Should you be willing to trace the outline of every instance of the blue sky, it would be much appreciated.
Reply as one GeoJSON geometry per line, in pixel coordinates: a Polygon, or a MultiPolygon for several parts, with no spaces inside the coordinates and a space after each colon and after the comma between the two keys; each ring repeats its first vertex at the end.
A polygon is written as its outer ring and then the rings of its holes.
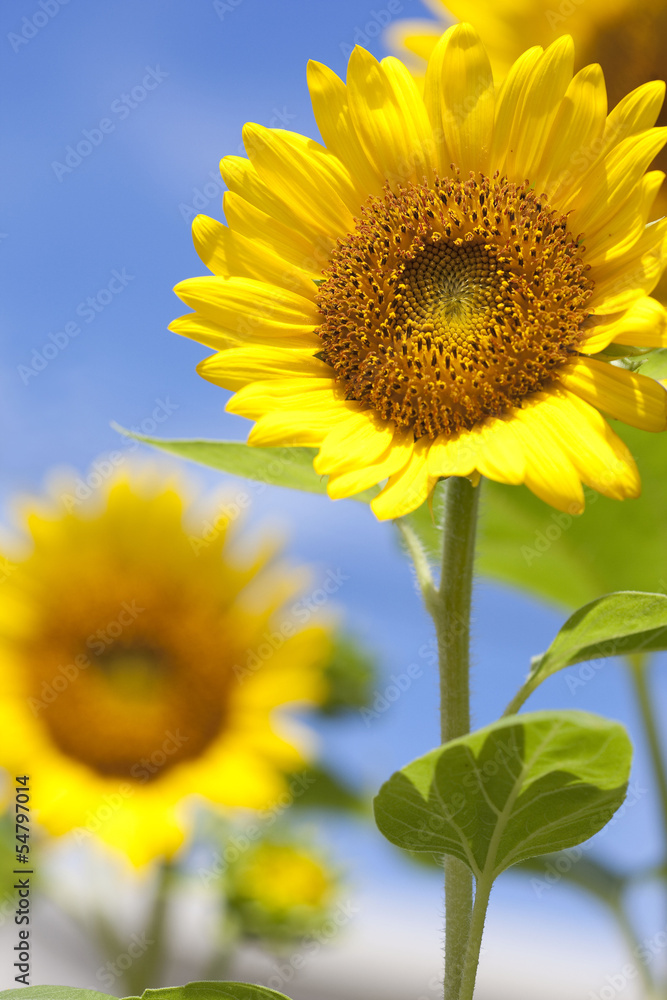
{"type": "MultiPolygon", "coordinates": [[[[197,377],[195,366],[207,350],[167,332],[167,324],[184,310],[171,290],[176,282],[204,271],[192,247],[189,222],[195,210],[221,218],[220,156],[241,150],[241,126],[249,120],[315,135],[305,80],[307,59],[319,59],[343,75],[348,52],[357,40],[383,55],[378,27],[392,17],[386,0],[342,0],[325,4],[304,0],[170,0],[87,4],[80,0],[23,0],[0,9],[0,83],[6,96],[1,114],[5,141],[0,218],[3,353],[0,363],[0,459],[3,503],[19,492],[38,490],[50,468],[65,465],[85,473],[92,463],[127,447],[110,426],[111,421],[167,437],[243,438],[249,423],[223,412],[226,393],[197,377]]],[[[290,553],[322,573],[340,567],[348,578],[336,597],[351,627],[381,656],[385,687],[391,676],[417,661],[424,672],[396,704],[368,727],[360,718],[324,731],[327,752],[342,770],[374,787],[393,769],[437,743],[437,688],[433,668],[419,652],[431,633],[389,525],[378,525],[366,508],[269,488],[255,496],[250,521],[280,520],[291,532],[290,553]]],[[[563,616],[519,595],[483,583],[475,600],[474,712],[480,726],[497,716],[525,674],[530,656],[547,646],[563,616]]],[[[621,669],[610,662],[584,687],[572,691],[562,674],[535,697],[533,707],[561,706],[591,709],[626,721],[636,735],[638,726],[621,669]]],[[[528,925],[548,908],[555,920],[605,930],[597,908],[579,896],[553,892],[546,904],[520,879],[508,878],[494,896],[493,909],[522,914],[528,925]]],[[[647,861],[657,853],[657,819],[650,795],[644,795],[599,842],[602,855],[634,859],[638,842],[647,861]]],[[[396,891],[418,897],[423,880],[379,842],[348,830],[342,841],[370,866],[369,884],[385,892],[388,878],[395,879],[396,891]]],[[[427,16],[417,0],[392,1],[398,16],[427,16]]],[[[646,761],[640,746],[636,775],[645,788],[646,761]]],[[[199,470],[201,485],[217,485],[217,475],[199,470]]],[[[659,927],[660,914],[651,907],[647,931],[659,927]]],[[[665,705],[667,690],[660,677],[658,696],[665,705]]]]}

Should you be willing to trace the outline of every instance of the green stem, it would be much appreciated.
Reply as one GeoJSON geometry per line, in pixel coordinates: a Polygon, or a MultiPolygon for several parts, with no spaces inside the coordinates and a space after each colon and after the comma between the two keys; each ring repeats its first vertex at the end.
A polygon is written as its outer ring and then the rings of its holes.
{"type": "Polygon", "coordinates": [[[473,1000],[476,978],[484,927],[493,880],[482,875],[477,882],[474,903],[462,973],[460,989],[456,1000],[473,1000]]]}
{"type": "Polygon", "coordinates": [[[125,984],[132,995],[141,996],[146,988],[160,986],[154,981],[160,970],[160,966],[164,956],[165,936],[168,908],[175,869],[171,861],[164,860],[160,868],[151,915],[146,930],[146,942],[150,944],[146,951],[129,966],[124,974],[125,984]]]}
{"type": "Polygon", "coordinates": [[[664,837],[667,851],[667,775],[665,769],[663,749],[661,743],[652,700],[648,685],[648,675],[649,661],[644,655],[639,654],[628,658],[629,672],[635,695],[641,714],[659,794],[664,837]]]}
{"type": "Polygon", "coordinates": [[[645,992],[646,1000],[652,1000],[657,996],[656,987],[647,964],[638,957],[641,950],[641,944],[622,901],[612,908],[618,925],[625,940],[630,955],[637,959],[634,963],[638,970],[645,992]]]}
{"type": "MultiPolygon", "coordinates": [[[[667,855],[667,777],[664,754],[648,682],[649,660],[643,653],[628,657],[629,673],[635,696],[641,715],[658,791],[665,849],[667,855]]],[[[641,962],[640,972],[647,987],[647,995],[651,997],[656,995],[651,975],[647,967],[641,962]]],[[[663,885],[666,878],[663,874],[663,885]]]]}
{"type": "MultiPolygon", "coordinates": [[[[434,619],[439,653],[441,700],[440,707],[442,744],[470,732],[469,666],[470,622],[475,541],[479,488],[474,488],[468,479],[452,477],[446,483],[442,564],[440,584],[429,609],[434,619]]],[[[447,856],[444,863],[445,881],[445,1000],[458,1000],[472,911],[472,875],[467,866],[457,858],[447,856]]]]}
{"type": "MultiPolygon", "coordinates": [[[[445,743],[470,732],[469,672],[470,622],[475,542],[479,491],[467,478],[451,477],[445,485],[444,526],[441,579],[437,589],[433,581],[427,556],[418,538],[409,525],[399,520],[397,524],[412,560],[426,608],[434,621],[439,653],[441,700],[441,743],[445,743]]],[[[456,858],[446,856],[444,863],[445,885],[445,965],[444,1000],[459,1000],[473,909],[472,875],[467,866],[456,858]]]]}

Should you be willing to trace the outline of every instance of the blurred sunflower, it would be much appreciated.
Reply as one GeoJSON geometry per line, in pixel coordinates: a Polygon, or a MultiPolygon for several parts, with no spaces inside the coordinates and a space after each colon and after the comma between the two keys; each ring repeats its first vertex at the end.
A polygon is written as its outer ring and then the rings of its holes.
{"type": "Polygon", "coordinates": [[[339,880],[324,859],[312,850],[290,842],[266,840],[244,854],[228,872],[227,903],[230,912],[237,920],[244,934],[278,942],[298,938],[324,922],[339,890],[339,880]]]}
{"type": "Polygon", "coordinates": [[[243,566],[229,555],[230,534],[224,517],[195,535],[188,531],[181,489],[155,477],[117,477],[110,484],[102,508],[60,513],[53,504],[25,512],[33,550],[15,565],[3,588],[0,649],[0,762],[12,773],[30,773],[32,802],[40,822],[54,834],[87,830],[128,855],[136,865],[176,851],[189,823],[183,801],[194,793],[222,806],[264,808],[285,790],[284,772],[304,763],[296,729],[273,718],[274,711],[290,703],[318,704],[327,694],[323,674],[331,646],[327,632],[318,628],[298,629],[282,605],[304,584],[304,575],[276,565],[271,549],[243,566]]]}
{"type": "MultiPolygon", "coordinates": [[[[533,44],[548,46],[565,30],[572,35],[577,46],[580,65],[599,62],[606,77],[610,105],[615,106],[628,92],[648,81],[667,77],[667,4],[653,0],[593,0],[557,3],[552,0],[423,0],[437,17],[438,22],[414,19],[398,21],[388,29],[388,43],[400,54],[408,53],[419,58],[415,68],[424,72],[426,64],[442,33],[454,18],[471,23],[476,27],[489,54],[497,79],[503,79],[515,59],[533,44]]],[[[663,151],[656,159],[656,167],[667,170],[667,153],[663,151]]],[[[667,195],[663,188],[659,201],[661,215],[667,207],[667,195]]],[[[667,126],[667,109],[663,108],[658,118],[658,124],[667,126]]]]}
{"type": "Polygon", "coordinates": [[[229,189],[224,204],[228,227],[201,215],[193,223],[195,247],[213,275],[183,281],[175,291],[195,312],[174,321],[172,329],[219,351],[198,366],[203,377],[236,392],[227,409],[256,421],[249,444],[319,446],[314,469],[327,476],[330,497],[346,497],[388,480],[371,505],[379,518],[399,517],[422,504],[440,477],[481,474],[504,483],[524,483],[547,502],[575,514],[583,509],[582,482],[613,498],[635,497],[641,488],[633,458],[598,411],[653,432],[667,428],[667,393],[657,382],[593,356],[609,347],[618,353],[667,344],[665,309],[649,295],[664,269],[665,225],[646,226],[663,174],[644,171],[667,139],[667,130],[652,128],[664,98],[663,84],[647,84],[624,99],[608,117],[604,78],[597,65],[573,75],[574,49],[570,37],[524,53],[496,91],[487,54],[472,26],[458,25],[445,33],[430,56],[423,97],[405,66],[393,57],[379,63],[361,47],[351,55],[346,86],[328,67],[310,63],[309,83],[316,120],[326,146],[293,133],[248,124],[243,135],[249,159],[226,157],[220,167],[229,189]]]}

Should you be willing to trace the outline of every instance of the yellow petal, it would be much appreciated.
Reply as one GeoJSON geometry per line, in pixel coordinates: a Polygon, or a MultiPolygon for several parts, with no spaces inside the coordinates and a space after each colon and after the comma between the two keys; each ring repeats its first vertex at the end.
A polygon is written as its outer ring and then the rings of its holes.
{"type": "Polygon", "coordinates": [[[323,269],[329,261],[328,251],[330,246],[323,247],[295,229],[295,218],[290,215],[290,224],[286,225],[234,191],[226,191],[223,200],[225,214],[230,228],[256,243],[261,243],[278,256],[304,271],[313,279],[321,278],[323,269]]]}
{"type": "Polygon", "coordinates": [[[188,313],[172,321],[167,329],[177,334],[193,340],[217,351],[240,345],[239,337],[225,331],[215,323],[196,313],[188,313]]]}
{"type": "MultiPolygon", "coordinates": [[[[214,322],[197,313],[188,313],[171,322],[168,328],[176,334],[187,337],[213,349],[219,351],[234,347],[251,346],[257,347],[261,345],[271,348],[276,346],[276,336],[262,334],[256,329],[232,333],[224,329],[214,322]]],[[[311,355],[321,349],[321,339],[314,333],[301,333],[295,332],[294,336],[287,334],[280,337],[280,349],[310,350],[311,355]]]]}
{"type": "Polygon", "coordinates": [[[650,431],[661,431],[667,429],[667,392],[661,384],[652,379],[594,359],[581,359],[559,374],[559,379],[566,388],[609,415],[637,428],[650,431]]]}
{"type": "Polygon", "coordinates": [[[476,430],[480,443],[479,455],[476,464],[478,471],[489,479],[510,484],[521,484],[525,479],[526,464],[524,452],[514,430],[512,419],[489,419],[476,430]]]}
{"type": "Polygon", "coordinates": [[[661,222],[647,226],[642,235],[626,253],[597,266],[595,270],[596,279],[589,305],[595,314],[608,314],[622,311],[654,289],[663,274],[667,252],[667,219],[661,222]]]}
{"type": "MultiPolygon", "coordinates": [[[[612,218],[604,220],[605,224],[599,227],[592,235],[590,231],[585,238],[586,262],[593,267],[613,260],[631,250],[641,237],[648,222],[652,207],[665,175],[662,171],[650,171],[641,181],[612,218]]],[[[592,272],[591,277],[596,281],[597,275],[592,272]]]]}
{"type": "Polygon", "coordinates": [[[543,52],[542,47],[534,46],[522,54],[511,67],[499,90],[496,101],[495,124],[491,155],[491,164],[494,169],[498,169],[502,175],[505,171],[504,167],[508,151],[512,149],[524,91],[529,84],[533,71],[543,52]]]}
{"type": "Polygon", "coordinates": [[[315,304],[297,293],[250,278],[233,278],[202,277],[184,280],[173,289],[185,303],[224,328],[241,334],[251,333],[255,330],[276,336],[310,333],[320,324],[321,318],[315,304]]]}
{"type": "Polygon", "coordinates": [[[341,419],[341,411],[337,408],[333,414],[330,410],[314,411],[309,408],[305,410],[282,410],[266,413],[258,419],[252,428],[248,437],[248,444],[255,446],[282,446],[286,447],[305,446],[319,446],[332,428],[341,419]]]}
{"type": "Polygon", "coordinates": [[[574,195],[564,199],[563,209],[571,213],[569,223],[572,232],[586,234],[594,231],[617,213],[623,203],[640,182],[648,166],[667,140],[667,128],[651,130],[626,139],[614,147],[601,163],[590,171],[582,188],[574,195]]]}
{"type": "Polygon", "coordinates": [[[224,388],[234,390],[246,385],[250,382],[261,380],[311,376],[316,377],[331,377],[334,373],[327,364],[313,357],[311,350],[287,350],[281,347],[268,348],[263,346],[258,347],[237,348],[223,351],[204,360],[197,367],[198,373],[207,380],[224,388]]]}
{"type": "Polygon", "coordinates": [[[539,165],[531,179],[539,191],[544,190],[552,202],[564,188],[581,181],[582,176],[596,159],[605,124],[607,111],[607,98],[604,77],[600,65],[594,64],[584,68],[571,80],[545,143],[539,165]]]}
{"type": "Polygon", "coordinates": [[[358,184],[362,201],[369,195],[381,195],[384,177],[364,150],[352,123],[346,85],[329,67],[311,60],[308,65],[308,85],[316,121],[325,145],[344,163],[358,184]]]}
{"type": "Polygon", "coordinates": [[[656,300],[648,297],[644,297],[635,302],[623,315],[609,317],[607,321],[590,327],[591,331],[584,343],[578,348],[582,353],[593,354],[603,350],[612,342],[630,346],[647,347],[667,347],[667,313],[664,306],[656,300]]]}
{"type": "MultiPolygon", "coordinates": [[[[434,131],[441,129],[447,154],[465,179],[471,170],[488,173],[494,126],[495,100],[493,78],[487,54],[475,30],[468,24],[460,24],[448,30],[436,47],[428,66],[424,99],[434,131]]],[[[449,173],[449,163],[442,163],[444,150],[441,150],[441,166],[449,173]]]]}
{"type": "Polygon", "coordinates": [[[347,403],[336,395],[332,380],[321,378],[292,378],[278,380],[258,381],[242,388],[227,402],[226,411],[254,419],[274,410],[300,410],[336,412],[340,415],[346,415],[348,410],[354,411],[356,404],[347,403]]]}
{"type": "MultiPolygon", "coordinates": [[[[329,238],[335,238],[351,230],[354,226],[353,217],[331,178],[322,167],[316,156],[310,154],[299,141],[291,141],[275,130],[251,123],[244,126],[243,139],[251,161],[263,181],[284,203],[302,224],[329,238]]],[[[319,145],[310,140],[310,144],[315,147],[319,145]]]]}
{"type": "Polygon", "coordinates": [[[557,394],[546,394],[543,402],[539,408],[539,415],[551,427],[584,483],[606,496],[620,500],[639,496],[641,488],[637,467],[626,445],[614,433],[600,413],[593,407],[572,393],[561,392],[557,394]]]}
{"type": "Polygon", "coordinates": [[[322,474],[338,474],[356,469],[362,469],[378,461],[390,445],[394,436],[395,430],[393,423],[379,419],[370,412],[366,411],[349,418],[331,431],[324,442],[314,463],[315,470],[322,474]]]}
{"type": "Polygon", "coordinates": [[[526,464],[525,485],[548,504],[570,514],[577,514],[584,510],[584,496],[579,476],[571,460],[565,453],[547,421],[542,420],[537,403],[514,412],[513,427],[523,447],[526,464]]]}
{"type": "Polygon", "coordinates": [[[665,83],[661,81],[653,81],[641,85],[621,99],[608,116],[602,143],[601,156],[603,157],[616,145],[628,137],[645,131],[652,128],[658,119],[665,98],[665,83]]]}
{"type": "Polygon", "coordinates": [[[430,485],[427,462],[428,450],[431,444],[429,439],[422,438],[414,444],[410,460],[404,468],[390,476],[386,486],[371,502],[371,508],[379,520],[401,517],[419,507],[428,497],[430,485]]]}
{"type": "Polygon", "coordinates": [[[233,231],[216,220],[200,214],[193,221],[193,240],[198,254],[206,266],[217,276],[230,277],[236,276],[253,278],[291,289],[308,298],[314,299],[317,287],[308,273],[294,266],[259,243],[233,231]]]}
{"type": "Polygon", "coordinates": [[[574,61],[574,47],[570,36],[563,36],[549,46],[535,64],[528,83],[523,91],[510,142],[505,167],[509,179],[521,183],[527,179],[532,180],[540,159],[545,141],[550,132],[572,77],[574,61]]]}
{"type": "Polygon", "coordinates": [[[405,178],[416,183],[432,182],[434,176],[435,144],[433,133],[422,97],[412,76],[402,62],[392,57],[382,59],[381,64],[400,111],[409,157],[405,170],[405,178]]]}
{"type": "Polygon", "coordinates": [[[405,467],[411,457],[414,446],[414,439],[411,431],[402,431],[395,435],[390,446],[382,456],[374,463],[354,471],[346,472],[330,476],[326,491],[332,499],[339,499],[351,496],[370,488],[405,467]]]}
{"type": "Polygon", "coordinates": [[[417,179],[416,166],[422,181],[429,151],[424,149],[422,143],[427,144],[430,131],[421,99],[414,89],[410,95],[405,80],[400,79],[400,86],[396,86],[397,74],[395,69],[388,71],[369,53],[357,45],[349,60],[347,89],[352,120],[360,144],[380,175],[392,183],[403,183],[417,179]]]}

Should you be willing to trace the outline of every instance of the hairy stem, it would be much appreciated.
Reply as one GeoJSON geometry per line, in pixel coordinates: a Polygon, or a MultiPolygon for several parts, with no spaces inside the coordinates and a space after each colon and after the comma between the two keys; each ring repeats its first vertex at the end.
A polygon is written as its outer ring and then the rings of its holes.
{"type": "MultiPolygon", "coordinates": [[[[446,483],[442,569],[439,588],[430,608],[435,623],[439,653],[441,700],[440,707],[442,744],[470,732],[469,683],[469,667],[470,623],[476,526],[479,491],[468,479],[453,477],[446,483]]],[[[472,875],[464,863],[454,857],[447,857],[444,864],[445,876],[445,1000],[459,1000],[461,982],[472,914],[472,875]]]]}

